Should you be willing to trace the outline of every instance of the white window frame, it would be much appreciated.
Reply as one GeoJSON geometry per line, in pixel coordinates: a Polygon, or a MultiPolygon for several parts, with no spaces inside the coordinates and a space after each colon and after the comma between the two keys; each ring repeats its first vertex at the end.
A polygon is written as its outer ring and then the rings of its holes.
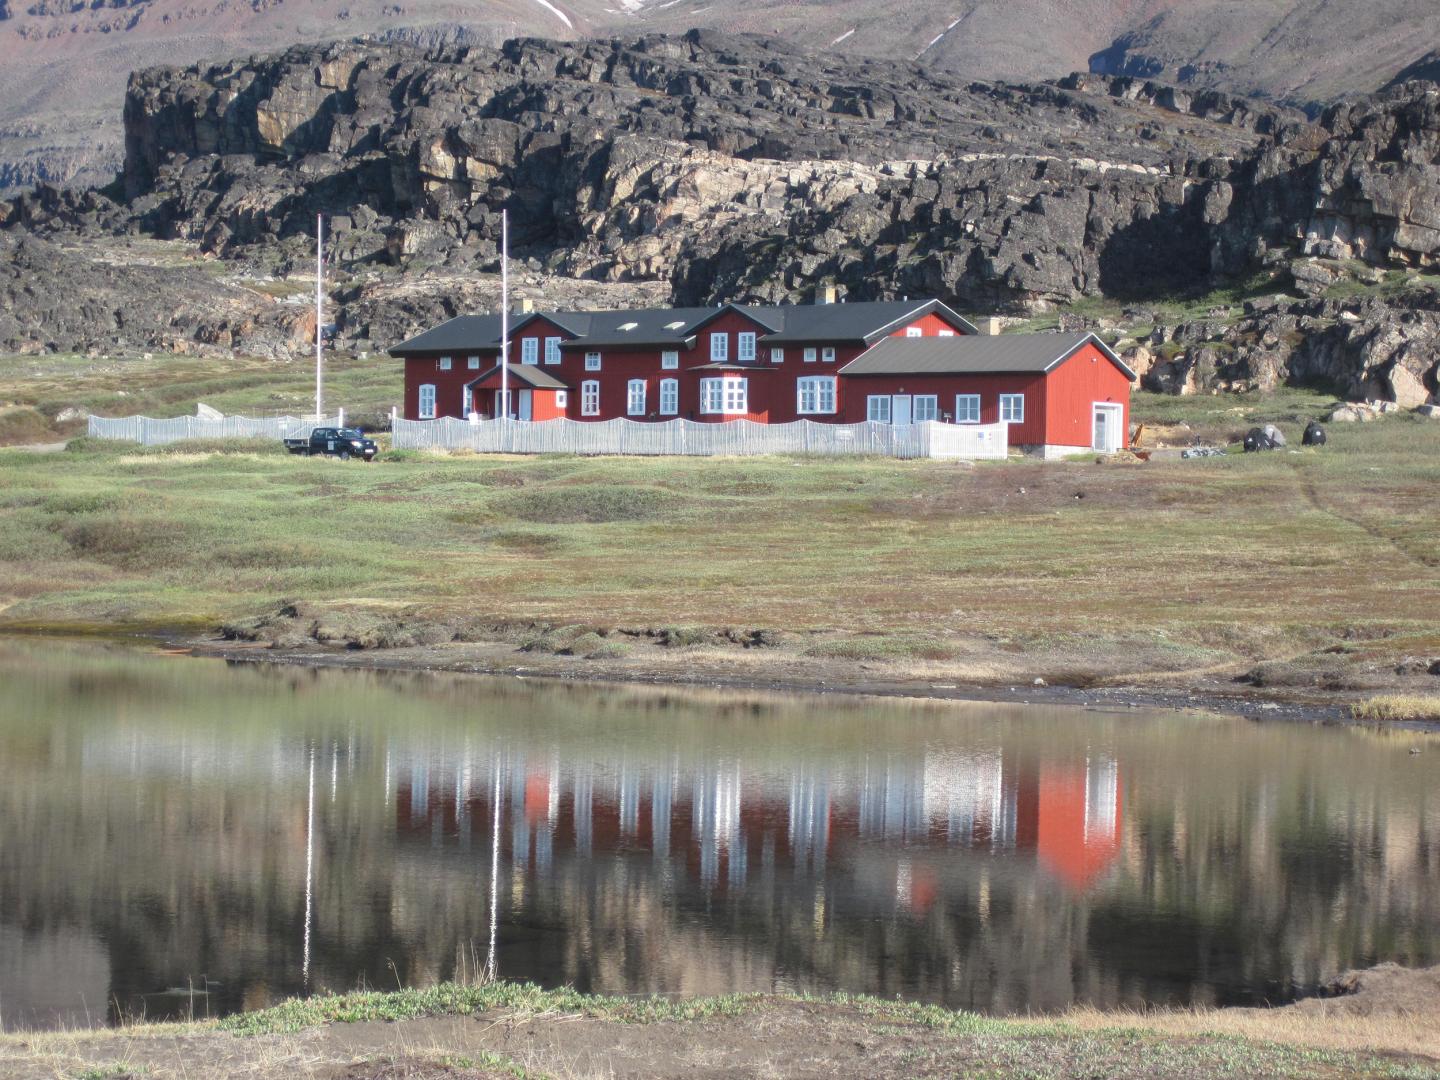
{"type": "Polygon", "coordinates": [[[555,393],[555,404],[558,409],[563,410],[567,408],[568,404],[568,390],[557,390],[555,393]]]}
{"type": "Polygon", "coordinates": [[[783,347],[772,347],[770,351],[770,358],[772,363],[779,364],[784,362],[784,351],[783,347]]]}
{"type": "Polygon", "coordinates": [[[955,405],[954,422],[958,424],[981,424],[981,394],[956,394],[955,399],[955,405]],[[963,402],[965,407],[961,408],[963,402]]]}
{"type": "Polygon", "coordinates": [[[461,413],[462,417],[469,417],[473,410],[473,392],[470,386],[466,386],[462,388],[462,406],[461,413]]]}
{"type": "Polygon", "coordinates": [[[889,394],[869,395],[867,399],[867,422],[890,423],[891,417],[891,399],[889,394]]]}
{"type": "Polygon", "coordinates": [[[679,367],[679,350],[663,350],[661,356],[661,370],[677,370],[679,367]]]}
{"type": "Polygon", "coordinates": [[[679,380],[674,378],[660,379],[658,396],[659,406],[659,414],[664,415],[678,415],[679,409],[679,380]]]}
{"type": "Polygon", "coordinates": [[[943,329],[938,331],[938,337],[952,337],[956,336],[956,332],[952,329],[943,329]]]}
{"type": "Polygon", "coordinates": [[[452,368],[452,358],[448,356],[439,357],[437,366],[439,371],[450,371],[452,368]]]}
{"type": "Polygon", "coordinates": [[[752,362],[756,360],[756,334],[752,332],[738,332],[737,339],[736,358],[738,362],[752,362]]]}
{"type": "Polygon", "coordinates": [[[646,393],[647,385],[645,379],[630,379],[627,384],[627,416],[644,416],[646,411],[646,393]]]}
{"type": "Polygon", "coordinates": [[[923,329],[924,328],[913,326],[906,328],[905,335],[908,338],[918,338],[924,336],[923,329]]]}
{"type": "Polygon", "coordinates": [[[598,416],[600,412],[600,380],[584,380],[581,384],[581,416],[598,416]]]}
{"type": "Polygon", "coordinates": [[[915,395],[912,400],[912,423],[919,423],[939,420],[939,412],[938,395],[915,395]],[[922,416],[922,411],[929,414],[922,416]]]}
{"type": "Polygon", "coordinates": [[[710,415],[742,415],[748,412],[748,380],[743,377],[731,376],[715,377],[700,380],[701,402],[700,413],[710,415]]]}
{"type": "Polygon", "coordinates": [[[471,356],[467,358],[467,368],[470,370],[479,370],[481,357],[477,356],[471,356]]]}
{"type": "Polygon", "coordinates": [[[711,332],[710,337],[710,361],[715,362],[729,362],[729,332],[711,332]]]}
{"type": "Polygon", "coordinates": [[[803,377],[797,380],[797,415],[832,415],[836,413],[838,403],[837,380],[834,375],[803,377]],[[829,407],[825,408],[827,393],[829,407]]]}
{"type": "Polygon", "coordinates": [[[432,384],[421,384],[418,389],[417,414],[419,419],[434,419],[437,414],[437,405],[436,386],[432,384]]]}
{"type": "Polygon", "coordinates": [[[590,351],[585,354],[585,362],[584,367],[585,371],[598,371],[602,370],[602,354],[598,351],[590,351]]]}
{"type": "Polygon", "coordinates": [[[836,359],[836,349],[832,346],[827,346],[822,348],[822,361],[828,363],[833,363],[836,359]]]}
{"type": "Polygon", "coordinates": [[[525,365],[536,365],[539,361],[539,339],[532,337],[521,338],[521,362],[525,365]]]}
{"type": "Polygon", "coordinates": [[[1025,394],[1000,394],[999,398],[1000,410],[1000,421],[1006,423],[1023,423],[1025,419],[1025,394]]]}
{"type": "Polygon", "coordinates": [[[817,349],[814,347],[807,347],[804,349],[803,360],[807,363],[814,363],[817,359],[817,349]]]}
{"type": "Polygon", "coordinates": [[[547,337],[545,340],[544,363],[547,365],[557,365],[561,363],[561,356],[560,347],[562,338],[558,337],[547,337]]]}

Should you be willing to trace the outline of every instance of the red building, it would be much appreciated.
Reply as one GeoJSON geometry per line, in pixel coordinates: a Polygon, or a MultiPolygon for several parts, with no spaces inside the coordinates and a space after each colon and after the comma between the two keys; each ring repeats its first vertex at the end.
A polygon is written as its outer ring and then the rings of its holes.
{"type": "Polygon", "coordinates": [[[1135,375],[1094,335],[979,335],[973,325],[936,300],[775,306],[727,305],[716,308],[517,314],[510,328],[508,409],[500,399],[500,315],[461,316],[389,350],[405,363],[405,419],[508,415],[525,421],[546,419],[663,421],[678,418],[711,423],[743,418],[768,424],[794,421],[911,423],[930,420],[957,423],[1011,423],[1011,444],[1059,452],[1123,446],[1128,423],[1129,387],[1135,375]]]}

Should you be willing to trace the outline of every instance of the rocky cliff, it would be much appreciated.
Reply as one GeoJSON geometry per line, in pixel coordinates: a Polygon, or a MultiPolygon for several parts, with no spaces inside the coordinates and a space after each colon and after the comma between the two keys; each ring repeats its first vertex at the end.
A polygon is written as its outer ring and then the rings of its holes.
{"type": "MultiPolygon", "coordinates": [[[[1347,286],[1425,273],[1440,261],[1440,93],[1426,84],[1404,84],[1375,99],[1335,106],[1315,120],[1212,91],[1189,92],[1130,77],[1075,76],[1054,84],[976,83],[889,62],[813,57],[770,40],[698,32],[611,42],[512,41],[501,48],[352,44],[293,49],[278,56],[134,75],[125,100],[126,166],[112,197],[43,191],[0,208],[11,227],[59,235],[145,236],[190,244],[229,263],[283,275],[307,266],[316,212],[331,216],[344,342],[381,348],[435,315],[411,290],[376,298],[377,282],[431,272],[473,277],[495,270],[501,208],[509,210],[518,262],[550,282],[583,283],[666,293],[677,303],[805,299],[823,282],[857,299],[936,294],[966,310],[1029,315],[1099,297],[1136,307],[1237,282],[1326,301],[1347,286]]],[[[1183,387],[1260,383],[1314,373],[1309,355],[1265,347],[1264,360],[1245,353],[1265,335],[1219,350],[1225,361],[1151,379],[1183,387]]],[[[1368,387],[1377,364],[1346,361],[1355,349],[1341,341],[1324,370],[1368,387]]],[[[1384,307],[1426,310],[1421,281],[1373,299],[1384,307]]],[[[1434,354],[1411,348],[1406,369],[1432,389],[1434,354]]],[[[1179,357],[1172,339],[1160,341],[1167,365],[1179,357]]],[[[1268,315],[1234,309],[1230,324],[1268,315]]]]}

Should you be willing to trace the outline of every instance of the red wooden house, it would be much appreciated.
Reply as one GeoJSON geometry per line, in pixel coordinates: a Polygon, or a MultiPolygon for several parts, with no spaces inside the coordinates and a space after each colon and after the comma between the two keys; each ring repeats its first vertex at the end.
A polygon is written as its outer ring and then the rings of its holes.
{"type": "Polygon", "coordinates": [[[769,424],[794,421],[1012,423],[1010,443],[1058,452],[1123,446],[1132,372],[1094,335],[979,335],[975,327],[938,300],[774,306],[732,305],[710,308],[517,313],[510,328],[509,403],[501,402],[499,361],[501,326],[499,315],[459,316],[389,350],[404,361],[406,419],[508,415],[521,419],[729,421],[742,418],[769,424]]]}

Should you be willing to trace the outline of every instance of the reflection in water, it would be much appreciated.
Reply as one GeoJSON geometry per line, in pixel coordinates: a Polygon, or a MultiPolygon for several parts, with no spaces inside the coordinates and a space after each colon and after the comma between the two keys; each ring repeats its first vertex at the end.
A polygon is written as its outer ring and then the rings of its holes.
{"type": "Polygon", "coordinates": [[[1411,759],[1408,739],[1199,717],[1100,714],[1061,709],[542,686],[513,681],[252,669],[102,650],[0,646],[0,1000],[6,1025],[72,1021],[97,993],[93,959],[65,968],[40,993],[32,973],[64,941],[73,956],[105,957],[108,1018],[253,1008],[307,989],[421,984],[450,976],[471,955],[492,975],[610,992],[846,989],[997,1011],[1284,998],[1345,968],[1382,959],[1433,963],[1439,815],[1427,801],[1433,754],[1411,759]]]}

